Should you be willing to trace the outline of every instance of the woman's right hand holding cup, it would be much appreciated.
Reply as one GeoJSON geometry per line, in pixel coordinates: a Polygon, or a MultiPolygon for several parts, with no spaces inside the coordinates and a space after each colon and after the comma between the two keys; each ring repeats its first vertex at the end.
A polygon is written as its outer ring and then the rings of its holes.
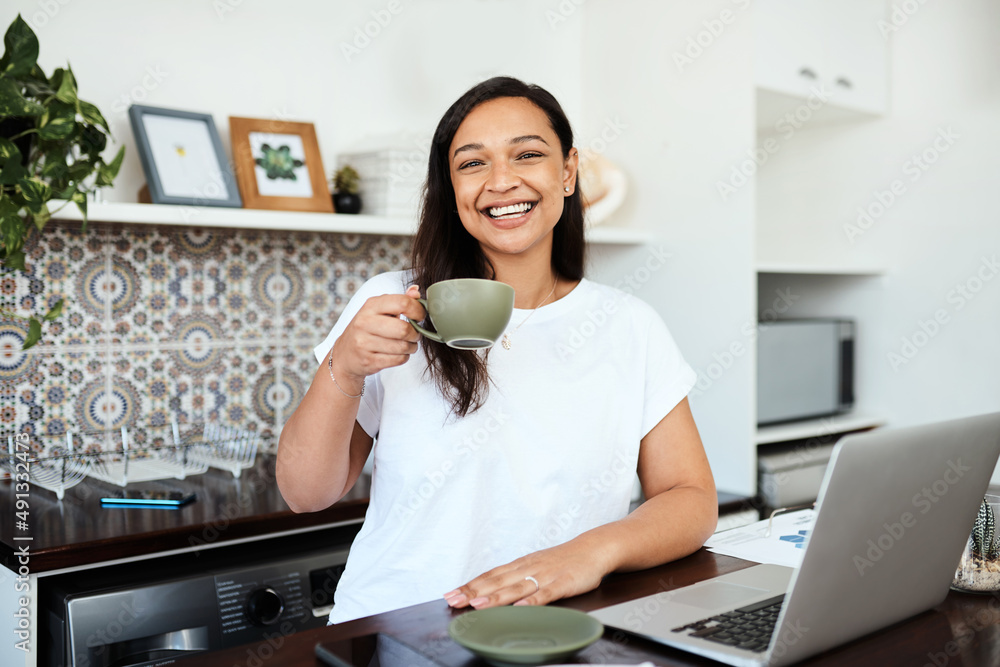
{"type": "Polygon", "coordinates": [[[360,393],[365,377],[383,369],[403,365],[418,348],[417,342],[420,336],[409,323],[400,316],[421,322],[426,316],[426,311],[418,300],[420,293],[418,286],[410,286],[404,294],[390,294],[369,298],[355,316],[335,343],[332,353],[334,373],[345,392],[360,393]]]}

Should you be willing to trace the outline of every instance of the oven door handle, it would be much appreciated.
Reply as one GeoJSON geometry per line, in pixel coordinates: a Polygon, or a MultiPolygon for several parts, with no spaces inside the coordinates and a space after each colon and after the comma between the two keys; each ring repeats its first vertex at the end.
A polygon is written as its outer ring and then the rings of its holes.
{"type": "Polygon", "coordinates": [[[105,653],[105,667],[125,667],[142,664],[156,659],[172,657],[183,654],[209,650],[209,634],[207,626],[200,626],[133,639],[107,645],[105,653]]]}

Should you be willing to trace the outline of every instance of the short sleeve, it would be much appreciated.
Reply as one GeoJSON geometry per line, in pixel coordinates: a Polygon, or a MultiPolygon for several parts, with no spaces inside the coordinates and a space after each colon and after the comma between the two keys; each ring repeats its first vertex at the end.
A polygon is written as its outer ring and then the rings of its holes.
{"type": "MultiPolygon", "coordinates": [[[[318,362],[323,363],[336,341],[364,304],[369,298],[385,294],[399,294],[404,293],[409,280],[409,273],[396,271],[380,274],[366,281],[350,300],[328,335],[313,351],[318,362]]],[[[379,429],[383,391],[379,376],[377,372],[366,379],[365,393],[359,406],[357,421],[369,436],[375,437],[379,429]]]]}
{"type": "Polygon", "coordinates": [[[649,433],[671,410],[684,399],[695,385],[697,378],[696,374],[686,361],[663,320],[656,312],[649,308],[647,313],[648,323],[646,342],[646,360],[643,413],[642,420],[642,437],[649,433]]]}

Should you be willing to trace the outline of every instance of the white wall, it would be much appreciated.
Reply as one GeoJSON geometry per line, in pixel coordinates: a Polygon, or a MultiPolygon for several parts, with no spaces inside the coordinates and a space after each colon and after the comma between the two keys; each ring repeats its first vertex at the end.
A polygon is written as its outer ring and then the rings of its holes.
{"type": "MultiPolygon", "coordinates": [[[[990,267],[1000,258],[1000,84],[1000,45],[994,31],[1000,23],[1000,3],[977,0],[926,3],[891,35],[892,76],[891,112],[883,119],[826,127],[808,127],[794,135],[758,174],[758,239],[760,260],[886,266],[889,272],[882,278],[822,280],[813,278],[795,283],[802,297],[795,314],[852,314],[859,318],[859,395],[862,405],[884,411],[894,425],[914,424],[1000,409],[1000,269],[990,267]],[[880,217],[859,220],[859,206],[877,213],[882,202],[888,204],[880,217]],[[979,290],[970,301],[957,292],[958,285],[979,290]],[[925,170],[913,160],[926,152],[925,170]],[[935,313],[945,323],[934,325],[935,313]],[[895,181],[898,194],[890,194],[895,181]]],[[[784,279],[771,276],[764,284],[768,290],[784,279]]]]}
{"type": "Polygon", "coordinates": [[[314,122],[327,175],[333,170],[336,155],[368,137],[407,132],[429,137],[442,113],[462,92],[482,79],[504,72],[550,88],[575,121],[580,115],[579,23],[552,32],[541,6],[528,0],[457,2],[453,0],[284,1],[246,0],[154,0],[133,3],[126,0],[42,1],[11,0],[0,11],[4,28],[19,11],[37,33],[41,44],[40,63],[47,73],[69,61],[79,81],[81,98],[96,104],[106,115],[116,139],[126,145],[126,159],[113,191],[105,191],[107,201],[133,201],[144,180],[126,112],[131,102],[212,114],[227,150],[229,115],[314,122]],[[358,31],[376,34],[365,47],[358,31]],[[356,43],[364,47],[345,55],[356,43]]]}
{"type": "Polygon", "coordinates": [[[724,203],[715,192],[715,180],[725,176],[753,144],[752,20],[731,1],[654,3],[631,0],[624,2],[599,2],[585,5],[586,28],[583,37],[584,126],[596,129],[615,117],[629,126],[607,147],[605,155],[625,167],[632,190],[618,220],[655,231],[658,240],[649,247],[627,249],[595,248],[595,276],[609,283],[642,277],[644,264],[660,247],[673,255],[663,268],[653,272],[636,293],[660,310],[688,361],[701,376],[702,388],[695,391],[690,400],[720,490],[753,494],[755,487],[752,396],[754,372],[750,342],[739,332],[743,323],[754,321],[753,236],[753,186],[724,203]],[[733,19],[690,64],[674,60],[724,9],[733,11],[733,19]],[[743,345],[744,355],[725,361],[732,344],[743,345]]]}

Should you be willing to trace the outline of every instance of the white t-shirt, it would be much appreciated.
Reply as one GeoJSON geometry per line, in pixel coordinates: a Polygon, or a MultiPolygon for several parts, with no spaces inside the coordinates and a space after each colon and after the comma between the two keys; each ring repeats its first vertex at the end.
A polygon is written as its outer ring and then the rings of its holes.
{"type": "MultiPolygon", "coordinates": [[[[331,624],[436,599],[492,568],[532,552],[560,544],[588,530],[627,516],[641,439],[689,393],[697,376],[684,360],[661,318],[644,302],[619,290],[583,280],[565,297],[534,311],[515,309],[509,327],[512,349],[496,345],[489,351],[488,368],[492,384],[484,407],[462,419],[456,419],[429,374],[422,348],[404,364],[369,376],[356,420],[376,441],[370,503],[363,526],[352,546],[344,574],[337,588],[331,624]]],[[[411,273],[390,271],[368,280],[351,300],[327,339],[314,350],[320,361],[369,296],[405,292],[411,273]]],[[[420,346],[439,344],[422,338],[420,346]]]]}

